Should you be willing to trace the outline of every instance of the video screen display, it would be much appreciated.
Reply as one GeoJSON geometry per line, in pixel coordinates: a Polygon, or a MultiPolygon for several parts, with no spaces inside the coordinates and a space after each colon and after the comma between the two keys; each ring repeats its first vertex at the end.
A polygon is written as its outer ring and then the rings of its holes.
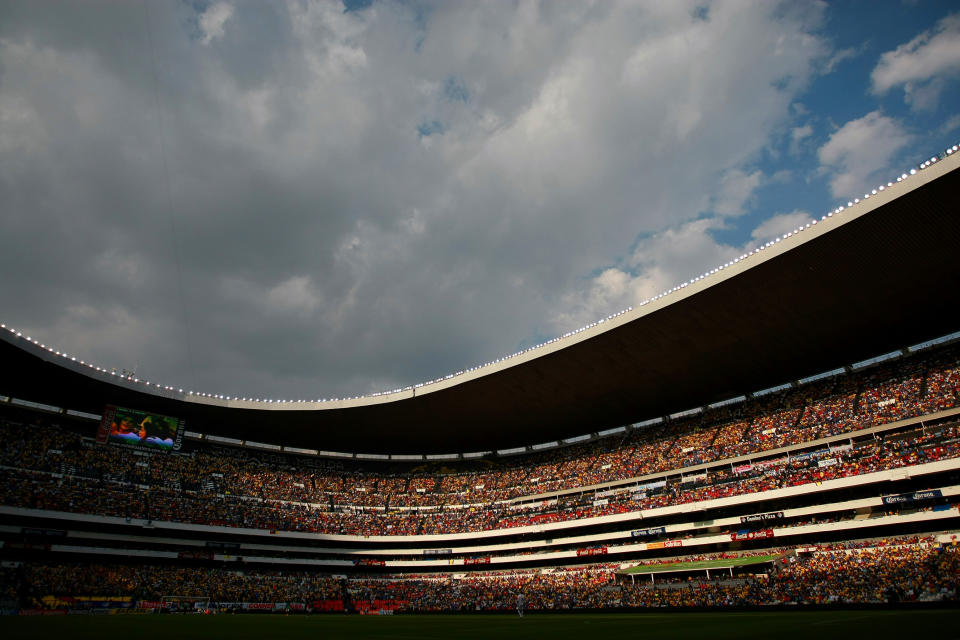
{"type": "Polygon", "coordinates": [[[103,414],[96,441],[101,444],[116,443],[164,451],[178,450],[182,441],[182,434],[184,427],[184,421],[178,418],[137,410],[111,406],[107,406],[103,414]]]}

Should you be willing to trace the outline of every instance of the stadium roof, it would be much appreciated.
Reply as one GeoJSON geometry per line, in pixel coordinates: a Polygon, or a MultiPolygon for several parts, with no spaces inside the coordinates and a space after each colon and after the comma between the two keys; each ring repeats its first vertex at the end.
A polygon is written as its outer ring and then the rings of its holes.
{"type": "Polygon", "coordinates": [[[192,431],[238,439],[329,451],[389,454],[438,454],[506,449],[572,437],[706,405],[852,363],[960,330],[960,304],[955,290],[960,280],[960,216],[955,208],[960,177],[960,152],[924,165],[914,174],[769,246],[651,302],[542,347],[425,386],[369,397],[323,402],[265,402],[207,397],[127,379],[66,358],[9,331],[0,331],[0,394],[97,414],[110,404],[184,417],[192,431]]]}

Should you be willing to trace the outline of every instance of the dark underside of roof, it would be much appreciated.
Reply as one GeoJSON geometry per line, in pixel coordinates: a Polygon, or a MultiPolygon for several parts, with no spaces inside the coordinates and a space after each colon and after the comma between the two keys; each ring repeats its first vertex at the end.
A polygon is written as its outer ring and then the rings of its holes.
{"type": "Polygon", "coordinates": [[[107,403],[187,418],[189,430],[241,439],[333,451],[375,453],[443,453],[485,451],[527,445],[579,435],[696,407],[805,377],[960,330],[960,308],[956,289],[960,281],[960,218],[955,205],[960,171],[952,171],[872,212],[715,286],[618,328],[549,355],[440,391],[397,402],[339,410],[291,411],[248,410],[206,406],[129,390],[50,364],[4,340],[0,342],[0,394],[98,414],[107,403]]]}

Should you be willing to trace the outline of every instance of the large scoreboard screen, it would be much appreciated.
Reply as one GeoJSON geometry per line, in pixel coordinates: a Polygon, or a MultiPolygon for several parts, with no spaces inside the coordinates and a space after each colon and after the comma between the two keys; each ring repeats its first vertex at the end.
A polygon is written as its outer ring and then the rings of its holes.
{"type": "Polygon", "coordinates": [[[107,406],[104,411],[97,435],[97,442],[101,444],[116,443],[164,451],[179,450],[185,425],[182,419],[136,410],[112,406],[107,406]]]}

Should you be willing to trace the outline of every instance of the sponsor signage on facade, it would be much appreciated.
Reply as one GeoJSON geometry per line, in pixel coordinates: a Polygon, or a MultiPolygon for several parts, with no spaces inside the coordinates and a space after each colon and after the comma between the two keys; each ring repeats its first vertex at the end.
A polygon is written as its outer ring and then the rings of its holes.
{"type": "Polygon", "coordinates": [[[355,566],[385,566],[385,560],[372,558],[358,558],[353,561],[355,566]]]}
{"type": "Polygon", "coordinates": [[[884,504],[900,504],[938,498],[942,497],[942,493],[939,489],[922,491],[885,496],[881,497],[884,504]]]}
{"type": "Polygon", "coordinates": [[[761,461],[753,464],[754,467],[761,469],[768,469],[766,468],[781,466],[787,464],[789,460],[787,457],[777,458],[777,459],[761,461]]]}
{"type": "Polygon", "coordinates": [[[743,533],[731,533],[731,541],[740,541],[774,537],[774,533],[772,529],[761,530],[743,533]]]}
{"type": "Polygon", "coordinates": [[[785,516],[781,510],[777,512],[773,512],[746,516],[741,516],[740,519],[741,523],[748,523],[773,520],[781,519],[785,516]]]}

